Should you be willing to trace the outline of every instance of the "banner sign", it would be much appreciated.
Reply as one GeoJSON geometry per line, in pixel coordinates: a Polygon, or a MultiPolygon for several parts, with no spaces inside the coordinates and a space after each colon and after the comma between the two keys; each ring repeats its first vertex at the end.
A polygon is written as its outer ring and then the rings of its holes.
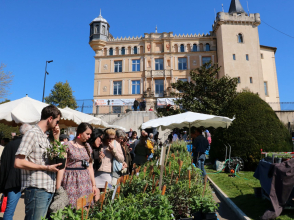
{"type": "Polygon", "coordinates": [[[176,98],[158,98],[157,101],[157,106],[174,105],[175,105],[175,102],[176,98]]]}
{"type": "Polygon", "coordinates": [[[97,106],[132,106],[134,103],[135,99],[96,99],[94,103],[96,107],[97,106]]]}

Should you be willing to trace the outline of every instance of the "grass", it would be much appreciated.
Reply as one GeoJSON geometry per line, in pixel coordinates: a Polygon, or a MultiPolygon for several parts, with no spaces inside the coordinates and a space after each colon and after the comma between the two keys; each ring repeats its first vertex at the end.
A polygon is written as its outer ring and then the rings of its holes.
{"type": "MultiPolygon", "coordinates": [[[[223,172],[216,174],[209,174],[211,173],[215,173],[216,171],[212,169],[206,168],[208,175],[229,198],[250,218],[255,220],[259,219],[263,215],[265,211],[271,207],[270,201],[261,199],[262,198],[256,198],[254,194],[254,187],[260,187],[259,180],[253,177],[254,172],[246,171],[242,171],[237,175],[240,177],[233,177],[235,178],[228,177],[228,174],[223,172]]],[[[278,220],[287,220],[294,219],[294,210],[286,210],[281,213],[283,214],[276,219],[278,220]]]]}

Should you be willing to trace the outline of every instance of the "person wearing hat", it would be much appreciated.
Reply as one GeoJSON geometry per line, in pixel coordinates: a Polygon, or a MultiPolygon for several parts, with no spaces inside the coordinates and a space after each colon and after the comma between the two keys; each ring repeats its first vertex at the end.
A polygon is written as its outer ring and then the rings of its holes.
{"type": "Polygon", "coordinates": [[[68,135],[64,134],[61,134],[59,140],[61,143],[62,144],[64,144],[68,142],[69,140],[69,139],[68,135]]]}

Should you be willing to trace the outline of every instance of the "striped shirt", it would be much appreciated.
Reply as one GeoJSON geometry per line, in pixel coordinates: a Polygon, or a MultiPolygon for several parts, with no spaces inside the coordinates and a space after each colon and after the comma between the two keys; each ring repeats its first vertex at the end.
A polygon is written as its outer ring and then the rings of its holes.
{"type": "MultiPolygon", "coordinates": [[[[25,155],[25,159],[35,164],[42,165],[49,165],[49,161],[46,154],[47,150],[46,149],[51,147],[50,143],[47,138],[47,136],[41,129],[37,124],[35,127],[30,130],[23,136],[22,141],[15,155],[25,155]]],[[[21,169],[21,191],[22,191],[29,187],[33,187],[46,190],[47,192],[54,193],[56,185],[56,173],[42,170],[29,170],[21,169]]]]}

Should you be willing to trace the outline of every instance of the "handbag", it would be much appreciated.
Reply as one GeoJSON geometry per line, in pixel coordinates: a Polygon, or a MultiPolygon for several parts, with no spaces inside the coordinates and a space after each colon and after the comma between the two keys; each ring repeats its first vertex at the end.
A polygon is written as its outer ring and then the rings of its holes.
{"type": "MultiPolygon", "coordinates": [[[[113,165],[112,169],[113,167],[113,172],[120,172],[121,171],[123,166],[122,163],[118,162],[114,156],[113,157],[113,165]]],[[[114,141],[114,148],[116,148],[116,141],[114,141]]]]}
{"type": "Polygon", "coordinates": [[[5,195],[3,193],[2,196],[0,200],[0,212],[3,213],[5,212],[7,205],[7,196],[3,196],[5,195]]]}

